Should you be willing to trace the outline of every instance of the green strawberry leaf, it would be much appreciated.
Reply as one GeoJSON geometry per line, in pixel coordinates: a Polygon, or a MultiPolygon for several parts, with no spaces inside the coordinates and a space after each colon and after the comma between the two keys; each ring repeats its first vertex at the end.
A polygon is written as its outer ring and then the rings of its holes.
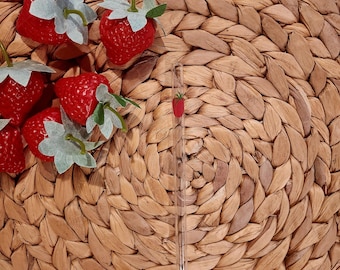
{"type": "Polygon", "coordinates": [[[127,102],[137,107],[138,108],[140,108],[139,104],[138,104],[132,100],[128,98],[124,98],[126,101],[127,102]]]}
{"type": "Polygon", "coordinates": [[[111,94],[117,101],[122,107],[126,107],[127,103],[129,103],[139,108],[141,107],[135,102],[128,98],[118,95],[111,93],[111,94]]]}
{"type": "Polygon", "coordinates": [[[104,123],[104,107],[103,103],[99,102],[95,109],[93,113],[93,118],[94,122],[98,124],[99,125],[105,124],[104,123]]]}
{"type": "Polygon", "coordinates": [[[123,97],[115,94],[111,94],[123,108],[124,107],[126,106],[126,102],[123,97]]]}
{"type": "Polygon", "coordinates": [[[157,6],[153,8],[146,13],[146,17],[149,18],[155,18],[160,16],[165,12],[166,8],[166,4],[162,4],[162,5],[157,6]]]}

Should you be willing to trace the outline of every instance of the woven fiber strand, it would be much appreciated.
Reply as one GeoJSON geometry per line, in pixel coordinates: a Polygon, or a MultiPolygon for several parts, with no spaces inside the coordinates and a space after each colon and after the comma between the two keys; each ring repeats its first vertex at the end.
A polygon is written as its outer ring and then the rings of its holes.
{"type": "MultiPolygon", "coordinates": [[[[333,0],[260,0],[158,0],[167,3],[167,12],[159,19],[162,26],[152,46],[135,63],[124,69],[115,67],[107,61],[98,30],[99,19],[90,26],[89,45],[44,46],[20,36],[15,30],[15,22],[23,1],[1,1],[0,6],[0,27],[1,39],[13,59],[20,60],[28,57],[53,67],[57,72],[51,76],[51,81],[89,71],[96,71],[106,76],[114,90],[140,103],[141,109],[126,108],[121,113],[127,118],[128,133],[118,131],[95,154],[99,166],[94,170],[74,167],[61,175],[57,174],[52,164],[39,162],[26,148],[26,170],[18,176],[0,173],[0,269],[58,269],[62,270],[131,269],[176,270],[175,220],[173,147],[176,130],[171,108],[172,90],[172,66],[177,63],[182,63],[185,88],[185,150],[188,160],[183,166],[183,178],[187,183],[187,251],[188,269],[279,269],[315,269],[334,270],[340,268],[340,45],[340,2],[333,0]]],[[[100,17],[103,11],[95,1],[87,1],[100,17]]]]}

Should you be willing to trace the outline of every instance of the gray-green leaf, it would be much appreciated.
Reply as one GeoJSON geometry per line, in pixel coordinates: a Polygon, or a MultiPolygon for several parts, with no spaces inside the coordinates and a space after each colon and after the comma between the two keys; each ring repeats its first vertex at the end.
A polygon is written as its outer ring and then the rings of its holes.
{"type": "Polygon", "coordinates": [[[10,119],[0,119],[0,131],[6,127],[4,126],[8,126],[7,125],[10,121],[10,119]]]}

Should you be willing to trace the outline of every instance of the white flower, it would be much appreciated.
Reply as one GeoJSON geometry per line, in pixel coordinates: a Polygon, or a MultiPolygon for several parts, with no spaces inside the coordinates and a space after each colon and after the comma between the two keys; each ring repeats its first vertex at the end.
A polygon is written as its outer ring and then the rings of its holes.
{"type": "Polygon", "coordinates": [[[65,34],[74,42],[80,44],[86,44],[88,41],[88,29],[87,25],[93,22],[97,17],[97,15],[87,4],[83,3],[83,0],[74,0],[70,1],[64,0],[34,0],[31,5],[30,9],[30,13],[34,16],[43,19],[49,20],[54,19],[56,33],[61,34],[65,34]]]}
{"type": "Polygon", "coordinates": [[[41,141],[38,147],[40,152],[47,156],[53,156],[55,165],[58,173],[63,173],[71,167],[74,163],[82,167],[95,168],[96,166],[96,162],[92,155],[88,152],[98,147],[103,143],[102,141],[96,142],[91,142],[87,141],[88,135],[82,127],[74,123],[66,116],[65,112],[61,109],[63,124],[52,121],[44,121],[44,127],[48,136],[42,141],[41,141]]]}

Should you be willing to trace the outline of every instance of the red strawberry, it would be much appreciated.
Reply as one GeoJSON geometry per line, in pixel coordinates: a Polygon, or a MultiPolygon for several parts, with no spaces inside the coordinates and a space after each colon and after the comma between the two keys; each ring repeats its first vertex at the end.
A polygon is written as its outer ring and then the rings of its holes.
{"type": "Polygon", "coordinates": [[[0,50],[8,66],[0,66],[0,114],[3,118],[10,119],[12,125],[20,125],[27,116],[27,115],[43,94],[44,84],[45,84],[43,75],[39,72],[45,72],[52,73],[54,70],[38,62],[30,60],[26,60],[13,63],[8,54],[2,42],[0,40],[0,50]]]}
{"type": "Polygon", "coordinates": [[[19,173],[23,171],[25,167],[25,159],[22,140],[21,136],[20,131],[17,127],[9,126],[11,125],[6,125],[0,132],[0,172],[15,173],[19,173]]]}
{"type": "Polygon", "coordinates": [[[81,74],[75,77],[62,78],[57,81],[55,85],[55,90],[56,94],[60,99],[60,103],[68,116],[72,120],[82,125],[85,125],[87,119],[94,111],[98,103],[95,95],[97,87],[101,84],[107,85],[110,91],[109,83],[106,77],[102,75],[95,73],[91,72],[81,74]]]}
{"type": "Polygon", "coordinates": [[[124,65],[135,56],[141,53],[150,47],[153,43],[156,30],[155,29],[154,20],[150,18],[147,19],[147,24],[140,30],[136,32],[133,32],[127,18],[121,19],[116,19],[112,20],[108,18],[112,10],[108,10],[104,12],[100,22],[100,33],[103,44],[105,46],[107,55],[111,62],[116,65],[124,65]]]}
{"type": "Polygon", "coordinates": [[[49,20],[41,19],[32,15],[29,11],[31,4],[34,0],[24,0],[23,6],[18,16],[16,23],[16,29],[19,34],[23,36],[28,37],[37,42],[45,44],[56,45],[64,43],[70,40],[66,34],[60,34],[56,33],[55,28],[55,24],[53,19],[49,20]]]}
{"type": "Polygon", "coordinates": [[[7,77],[4,81],[0,83],[0,115],[4,118],[11,118],[11,125],[20,125],[23,121],[34,105],[40,98],[42,95],[44,87],[44,79],[42,74],[38,72],[32,72],[30,79],[26,87],[19,84],[11,78],[7,77]]]}
{"type": "Polygon", "coordinates": [[[172,101],[173,111],[175,116],[177,117],[181,117],[183,115],[184,111],[184,103],[183,94],[179,93],[177,93],[175,97],[172,101]]]}
{"type": "Polygon", "coordinates": [[[54,121],[60,123],[62,122],[60,108],[54,107],[50,107],[38,113],[27,119],[22,128],[22,133],[27,143],[29,148],[34,155],[44,161],[48,161],[49,162],[53,161],[53,157],[43,155],[38,149],[39,144],[47,135],[44,126],[44,121],[54,121]]]}

